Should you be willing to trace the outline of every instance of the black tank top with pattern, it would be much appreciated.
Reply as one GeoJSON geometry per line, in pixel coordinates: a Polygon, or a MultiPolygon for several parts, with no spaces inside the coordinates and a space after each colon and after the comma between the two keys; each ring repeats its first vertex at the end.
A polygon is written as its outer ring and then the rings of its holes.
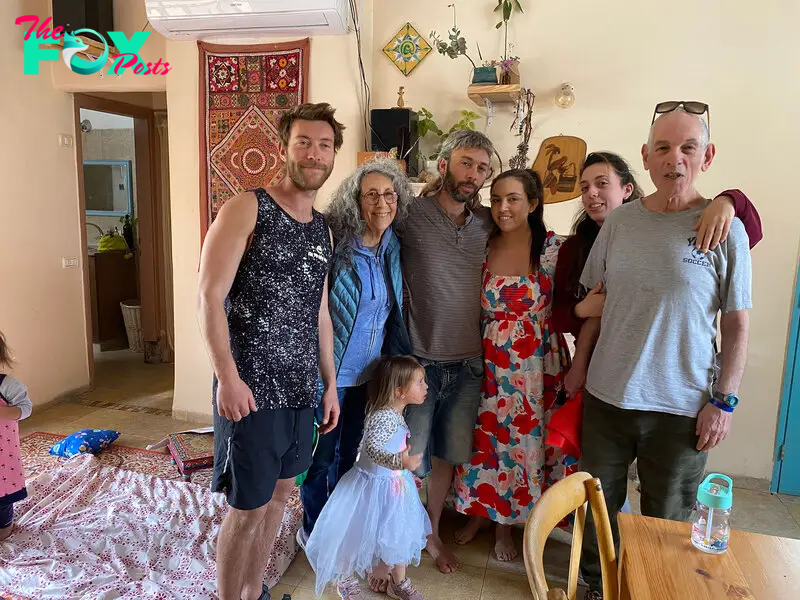
{"type": "Polygon", "coordinates": [[[331,259],[331,247],[328,229],[321,214],[312,208],[312,220],[306,223],[296,221],[263,189],[257,189],[258,215],[251,243],[243,256],[225,304],[229,327],[232,353],[241,378],[251,389],[259,409],[295,408],[315,408],[319,358],[318,319],[325,279],[331,259]]]}

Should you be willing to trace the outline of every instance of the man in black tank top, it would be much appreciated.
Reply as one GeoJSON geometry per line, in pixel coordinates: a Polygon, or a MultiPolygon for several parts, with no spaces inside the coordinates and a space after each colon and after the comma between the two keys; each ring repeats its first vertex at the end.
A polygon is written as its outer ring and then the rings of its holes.
{"type": "Polygon", "coordinates": [[[334,119],[334,109],[326,104],[304,104],[282,115],[278,127],[286,163],[285,178],[269,187],[239,194],[226,202],[206,235],[201,255],[199,294],[200,325],[214,371],[213,394],[215,455],[212,490],[226,493],[230,508],[220,530],[217,549],[218,584],[220,600],[244,600],[269,599],[269,593],[262,585],[264,573],[295,477],[310,467],[319,375],[324,386],[322,434],[336,427],[339,411],[333,355],[333,332],[327,305],[327,276],[332,250],[330,233],[320,213],[313,209],[316,192],[331,174],[336,152],[341,147],[343,126],[334,119]]]}

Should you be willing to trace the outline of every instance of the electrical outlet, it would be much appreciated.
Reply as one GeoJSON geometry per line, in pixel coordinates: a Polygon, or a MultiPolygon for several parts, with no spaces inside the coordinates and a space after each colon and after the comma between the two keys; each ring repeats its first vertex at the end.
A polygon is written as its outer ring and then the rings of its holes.
{"type": "Polygon", "coordinates": [[[67,268],[78,267],[78,257],[62,257],[62,268],[66,269],[67,268]]]}
{"type": "Polygon", "coordinates": [[[58,139],[59,145],[65,147],[72,147],[74,144],[74,139],[72,135],[68,134],[59,134],[58,139]]]}

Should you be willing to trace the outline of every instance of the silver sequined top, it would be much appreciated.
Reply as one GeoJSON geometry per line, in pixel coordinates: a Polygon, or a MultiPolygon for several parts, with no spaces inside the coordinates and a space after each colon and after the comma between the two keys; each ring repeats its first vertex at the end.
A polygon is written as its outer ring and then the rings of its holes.
{"type": "Polygon", "coordinates": [[[321,214],[314,210],[312,220],[307,223],[298,222],[282,209],[264,189],[257,189],[258,214],[251,244],[244,254],[225,304],[230,332],[231,349],[240,377],[251,388],[258,409],[295,408],[315,408],[319,356],[318,321],[324,283],[331,259],[331,249],[329,231],[321,214]]]}

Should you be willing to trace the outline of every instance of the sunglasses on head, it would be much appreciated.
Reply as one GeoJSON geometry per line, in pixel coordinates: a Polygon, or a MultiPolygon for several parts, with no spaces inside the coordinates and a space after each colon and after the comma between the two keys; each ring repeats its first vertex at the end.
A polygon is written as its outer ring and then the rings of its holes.
{"type": "Polygon", "coordinates": [[[698,115],[706,114],[709,128],[710,130],[710,110],[708,104],[696,101],[667,101],[656,104],[651,124],[653,123],[659,114],[672,112],[681,107],[688,113],[698,115]]]}

